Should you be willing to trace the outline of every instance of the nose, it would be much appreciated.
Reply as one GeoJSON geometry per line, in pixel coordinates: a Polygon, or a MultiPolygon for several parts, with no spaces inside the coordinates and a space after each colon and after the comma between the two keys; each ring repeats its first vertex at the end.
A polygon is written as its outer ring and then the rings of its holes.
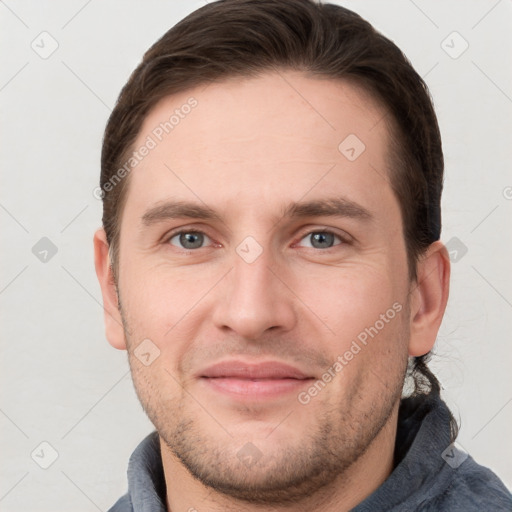
{"type": "Polygon", "coordinates": [[[236,253],[233,257],[233,267],[226,277],[219,292],[213,316],[214,323],[219,329],[232,331],[247,340],[258,340],[268,331],[289,331],[295,326],[297,318],[294,302],[294,296],[286,282],[286,276],[281,272],[268,251],[264,251],[254,262],[248,262],[236,253]]]}

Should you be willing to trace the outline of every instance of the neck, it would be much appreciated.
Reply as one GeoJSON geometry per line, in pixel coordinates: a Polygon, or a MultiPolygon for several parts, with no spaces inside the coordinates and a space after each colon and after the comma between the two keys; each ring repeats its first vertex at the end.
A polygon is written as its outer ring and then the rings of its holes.
{"type": "MultiPolygon", "coordinates": [[[[336,512],[349,511],[371,494],[386,480],[393,470],[393,460],[397,427],[398,402],[389,419],[363,455],[356,460],[349,468],[315,493],[300,501],[284,505],[271,506],[274,512],[300,512],[320,509],[324,512],[336,512]]],[[[160,442],[167,492],[167,512],[192,512],[202,510],[208,510],[212,512],[229,512],[234,511],[255,512],[269,509],[269,505],[255,504],[237,500],[204,485],[194,478],[160,438],[160,442]]]]}

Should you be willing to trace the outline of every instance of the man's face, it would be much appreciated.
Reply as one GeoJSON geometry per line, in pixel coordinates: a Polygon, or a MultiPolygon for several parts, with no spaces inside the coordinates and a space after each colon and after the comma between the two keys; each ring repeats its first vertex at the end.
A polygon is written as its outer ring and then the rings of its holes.
{"type": "Polygon", "coordinates": [[[407,263],[399,205],[389,183],[388,135],[383,110],[358,89],[347,83],[308,78],[298,72],[284,72],[208,85],[164,99],[148,114],[134,147],[139,149],[150,137],[158,143],[131,172],[127,200],[121,219],[118,287],[133,378],[139,398],[169,451],[164,457],[178,459],[203,482],[237,498],[268,500],[301,495],[326,484],[358,459],[395,418],[406,366],[409,331],[407,263]],[[173,217],[174,203],[189,204],[215,211],[216,217],[173,217]],[[156,129],[192,97],[198,101],[167,135],[156,129]],[[338,208],[338,216],[300,205],[312,202],[338,208]]]}

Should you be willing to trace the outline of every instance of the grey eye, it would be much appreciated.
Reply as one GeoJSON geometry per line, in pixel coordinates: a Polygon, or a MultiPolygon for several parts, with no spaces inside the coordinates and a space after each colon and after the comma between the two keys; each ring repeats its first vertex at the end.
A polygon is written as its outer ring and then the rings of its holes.
{"type": "Polygon", "coordinates": [[[317,249],[327,249],[340,244],[336,244],[335,241],[337,239],[341,241],[340,237],[337,235],[328,231],[315,231],[317,232],[312,232],[306,235],[302,240],[310,240],[309,244],[310,245],[306,244],[307,247],[311,247],[317,249]]]}
{"type": "Polygon", "coordinates": [[[205,240],[205,239],[209,239],[206,235],[200,232],[192,232],[184,232],[178,233],[169,239],[169,241],[171,244],[187,250],[196,249],[201,248],[205,240]],[[179,241],[176,243],[172,241],[177,239],[179,241]]]}

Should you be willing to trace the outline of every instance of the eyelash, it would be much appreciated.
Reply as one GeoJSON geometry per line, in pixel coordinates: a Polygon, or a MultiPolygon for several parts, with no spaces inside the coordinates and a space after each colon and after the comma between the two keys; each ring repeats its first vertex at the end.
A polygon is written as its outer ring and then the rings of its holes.
{"type": "MultiPolygon", "coordinates": [[[[323,252],[329,252],[339,246],[344,245],[348,245],[350,241],[336,232],[327,228],[325,229],[316,229],[303,233],[298,240],[300,241],[310,235],[319,233],[332,235],[340,240],[340,243],[325,249],[317,249],[313,247],[309,247],[306,249],[312,249],[323,252]]],[[[206,232],[196,229],[182,229],[172,232],[164,237],[163,243],[171,245],[169,241],[178,235],[185,234],[199,234],[204,235],[214,241],[206,232]]],[[[196,249],[188,249],[182,248],[181,250],[189,253],[205,248],[201,247],[196,249]]],[[[173,246],[179,249],[179,247],[173,246]]]]}

